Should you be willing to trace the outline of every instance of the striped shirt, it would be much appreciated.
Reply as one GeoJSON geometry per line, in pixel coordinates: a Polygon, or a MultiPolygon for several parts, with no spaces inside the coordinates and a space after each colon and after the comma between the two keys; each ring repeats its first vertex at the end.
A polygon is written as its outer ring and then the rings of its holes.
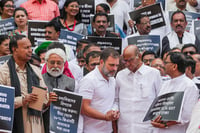
{"type": "Polygon", "coordinates": [[[40,5],[39,0],[28,0],[28,1],[22,4],[21,3],[21,7],[25,8],[26,9],[28,14],[28,18],[31,20],[44,20],[49,21],[58,16],[60,16],[59,8],[58,7],[56,3],[50,0],[42,0],[41,4],[40,5]]]}

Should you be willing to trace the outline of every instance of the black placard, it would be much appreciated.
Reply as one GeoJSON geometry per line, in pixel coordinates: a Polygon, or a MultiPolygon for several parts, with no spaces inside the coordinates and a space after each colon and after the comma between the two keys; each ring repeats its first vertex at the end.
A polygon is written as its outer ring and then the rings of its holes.
{"type": "Polygon", "coordinates": [[[37,44],[37,40],[45,39],[45,25],[50,21],[45,21],[33,20],[29,20],[28,23],[28,37],[30,40],[32,44],[32,46],[35,46],[37,44]]]}
{"type": "Polygon", "coordinates": [[[14,117],[14,103],[15,93],[15,89],[13,87],[0,85],[0,113],[1,111],[0,116],[0,132],[12,132],[13,123],[14,117]]]}
{"type": "Polygon", "coordinates": [[[122,44],[122,39],[120,38],[104,37],[89,36],[88,35],[88,40],[91,40],[89,41],[94,42],[101,47],[101,51],[102,50],[106,48],[110,48],[109,47],[113,48],[121,54],[122,44]]]}
{"type": "Polygon", "coordinates": [[[172,92],[160,96],[155,99],[151,105],[143,121],[151,120],[157,116],[160,115],[162,116],[162,120],[165,121],[178,121],[179,119],[180,113],[181,111],[183,98],[184,92],[172,92]]]}
{"type": "Polygon", "coordinates": [[[150,20],[152,30],[153,29],[155,29],[166,25],[163,13],[161,6],[161,5],[162,4],[159,3],[155,4],[141,8],[140,9],[129,12],[130,16],[133,21],[135,21],[139,16],[144,15],[148,16],[150,20]]]}
{"type": "Polygon", "coordinates": [[[58,99],[56,102],[52,102],[50,106],[50,132],[55,133],[77,133],[78,123],[81,106],[82,100],[82,96],[79,95],[74,93],[69,92],[64,90],[58,89],[53,89],[54,92],[58,95],[58,99]]]}
{"type": "Polygon", "coordinates": [[[86,24],[90,24],[90,14],[94,14],[95,12],[94,11],[95,7],[95,3],[94,0],[79,0],[79,7],[81,15],[81,22],[86,24]]]}
{"type": "Polygon", "coordinates": [[[137,48],[138,46],[140,52],[142,53],[144,51],[154,51],[152,52],[157,53],[160,47],[160,36],[158,35],[143,35],[139,36],[136,36],[128,38],[127,37],[128,43],[128,45],[132,45],[133,44],[137,45],[137,48]]]}
{"type": "Polygon", "coordinates": [[[14,30],[15,28],[16,30],[16,27],[14,23],[14,18],[8,18],[10,19],[6,19],[0,20],[0,35],[8,35],[9,32],[14,30]]]}

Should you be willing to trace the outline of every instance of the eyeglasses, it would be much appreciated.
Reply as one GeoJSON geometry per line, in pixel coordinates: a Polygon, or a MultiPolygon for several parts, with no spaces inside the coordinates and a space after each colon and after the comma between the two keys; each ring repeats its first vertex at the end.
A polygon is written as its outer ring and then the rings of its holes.
{"type": "Polygon", "coordinates": [[[79,63],[85,63],[85,60],[78,60],[79,63]]]}
{"type": "Polygon", "coordinates": [[[53,61],[53,60],[48,62],[52,65],[56,64],[59,65],[63,65],[64,62],[62,61],[53,61]]]}
{"type": "Polygon", "coordinates": [[[94,66],[99,65],[99,63],[98,63],[93,63],[89,65],[94,66]]]}
{"type": "Polygon", "coordinates": [[[123,59],[124,63],[129,62],[135,59],[137,57],[132,57],[128,59],[123,59]]]}
{"type": "Polygon", "coordinates": [[[143,23],[139,23],[145,25],[150,24],[150,22],[149,22],[145,22],[143,23]]]}
{"type": "Polygon", "coordinates": [[[14,5],[4,5],[4,7],[9,8],[16,8],[16,6],[14,5]]]}
{"type": "Polygon", "coordinates": [[[77,5],[72,5],[69,7],[74,8],[79,8],[79,6],[77,5]]]}
{"type": "Polygon", "coordinates": [[[164,63],[165,65],[170,63],[174,63],[172,62],[170,62],[164,61],[164,63]]]}
{"type": "Polygon", "coordinates": [[[196,53],[197,52],[191,51],[185,51],[187,52],[183,52],[183,54],[188,55],[188,54],[192,55],[196,53]]]}
{"type": "Polygon", "coordinates": [[[143,59],[144,64],[145,63],[150,62],[150,63],[155,59],[143,59]]]}
{"type": "Polygon", "coordinates": [[[160,64],[154,64],[150,66],[155,67],[157,67],[155,68],[159,67],[163,69],[165,69],[165,67],[160,64]]]}

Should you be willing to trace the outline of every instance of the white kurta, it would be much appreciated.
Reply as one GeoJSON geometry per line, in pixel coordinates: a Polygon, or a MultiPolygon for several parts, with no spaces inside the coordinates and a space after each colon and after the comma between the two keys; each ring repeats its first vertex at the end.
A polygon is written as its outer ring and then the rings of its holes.
{"type": "Polygon", "coordinates": [[[200,133],[200,102],[199,100],[193,109],[191,118],[190,123],[186,132],[187,133],[200,133]]]}
{"type": "Polygon", "coordinates": [[[160,72],[157,70],[148,66],[144,65],[143,65],[134,73],[132,72],[128,69],[127,68],[121,71],[117,74],[116,81],[116,97],[115,101],[119,100],[119,104],[120,116],[118,123],[118,132],[121,133],[152,133],[155,129],[151,126],[150,121],[144,122],[143,121],[144,118],[146,113],[155,97],[158,95],[160,87],[162,81],[161,79],[160,72]]]}
{"type": "MultiPolygon", "coordinates": [[[[91,104],[90,106],[95,109],[104,114],[106,114],[107,111],[111,110],[114,102],[115,92],[115,81],[114,77],[110,77],[108,81],[103,77],[98,68],[97,66],[94,70],[89,73],[81,80],[78,89],[79,87],[79,92],[83,97],[83,99],[91,99],[91,104]]],[[[111,133],[112,131],[112,123],[109,121],[100,120],[91,118],[84,115],[83,114],[84,119],[83,124],[83,132],[86,133],[111,133]]]]}
{"type": "MultiPolygon", "coordinates": [[[[181,124],[174,125],[164,129],[159,129],[159,133],[185,133],[191,116],[192,110],[195,104],[197,103],[199,92],[196,86],[192,80],[185,76],[187,75],[184,74],[180,76],[172,79],[163,83],[162,87],[160,91],[159,95],[161,95],[172,92],[176,92],[183,91],[184,93],[183,102],[183,106],[181,112],[180,121],[179,121],[181,124]]],[[[191,133],[193,133],[192,131],[191,133]]]]}

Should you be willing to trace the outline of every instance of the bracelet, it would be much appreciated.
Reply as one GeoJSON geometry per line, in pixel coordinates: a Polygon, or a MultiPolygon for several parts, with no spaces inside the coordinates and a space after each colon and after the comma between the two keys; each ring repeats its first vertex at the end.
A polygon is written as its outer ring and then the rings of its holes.
{"type": "Polygon", "coordinates": [[[165,128],[168,128],[167,122],[166,124],[164,121],[163,125],[164,123],[165,128]]]}
{"type": "Polygon", "coordinates": [[[105,120],[108,121],[106,115],[105,113],[105,120]]]}

